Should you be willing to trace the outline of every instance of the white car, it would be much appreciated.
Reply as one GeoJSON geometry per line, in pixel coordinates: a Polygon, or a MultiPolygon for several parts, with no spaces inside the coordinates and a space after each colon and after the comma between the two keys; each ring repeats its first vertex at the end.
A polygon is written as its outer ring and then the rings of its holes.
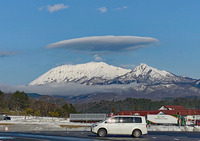
{"type": "Polygon", "coordinates": [[[94,123],[91,127],[91,131],[96,134],[100,137],[104,137],[107,134],[114,134],[119,135],[117,134],[124,135],[131,135],[134,137],[138,138],[142,135],[144,135],[148,133],[147,129],[147,125],[145,117],[141,116],[133,116],[120,115],[116,116],[110,117],[103,121],[96,123],[94,123]]]}

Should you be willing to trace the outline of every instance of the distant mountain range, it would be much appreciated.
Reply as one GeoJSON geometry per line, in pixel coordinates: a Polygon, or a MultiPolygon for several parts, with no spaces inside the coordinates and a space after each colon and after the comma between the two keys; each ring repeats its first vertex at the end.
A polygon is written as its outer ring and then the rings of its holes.
{"type": "Polygon", "coordinates": [[[67,99],[75,103],[78,102],[84,102],[97,101],[103,99],[111,99],[109,100],[115,99],[120,100],[129,97],[141,97],[154,99],[158,99],[174,97],[191,96],[200,96],[200,80],[194,79],[187,77],[179,76],[163,70],[163,71],[153,68],[145,64],[141,64],[132,70],[122,68],[109,65],[103,62],[93,62],[89,63],[76,65],[65,65],[57,67],[52,69],[33,81],[28,85],[45,85],[51,83],[61,84],[66,83],[74,83],[86,85],[110,85],[114,84],[121,85],[119,84],[127,85],[133,83],[139,84],[135,87],[134,87],[112,93],[99,92],[97,93],[84,94],[77,96],[67,96],[67,99]]]}
{"type": "Polygon", "coordinates": [[[186,77],[181,76],[177,76],[173,74],[166,71],[161,71],[151,67],[145,64],[141,64],[134,69],[133,70],[125,69],[122,68],[109,65],[103,62],[93,62],[89,63],[76,65],[65,65],[54,68],[44,74],[29,84],[30,85],[44,85],[50,83],[65,83],[72,82],[80,84],[91,85],[100,85],[121,84],[129,84],[133,82],[141,83],[145,83],[149,85],[156,84],[180,83],[192,83],[197,82],[197,80],[186,77]]]}

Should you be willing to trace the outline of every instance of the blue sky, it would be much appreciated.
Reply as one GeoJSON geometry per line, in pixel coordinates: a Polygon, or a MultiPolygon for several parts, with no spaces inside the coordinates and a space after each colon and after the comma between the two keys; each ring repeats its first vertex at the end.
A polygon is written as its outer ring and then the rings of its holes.
{"type": "Polygon", "coordinates": [[[170,0],[166,1],[156,0],[78,0],[58,0],[54,1],[46,0],[2,0],[0,6],[0,84],[11,85],[24,85],[28,84],[35,79],[52,68],[64,64],[77,64],[95,61],[95,57],[111,65],[120,66],[128,66],[132,67],[143,63],[161,70],[166,70],[178,75],[185,75],[193,78],[200,79],[200,66],[199,62],[200,42],[200,8],[199,10],[200,1],[194,0],[170,0]],[[126,52],[119,51],[102,53],[86,51],[87,52],[65,48],[56,48],[50,49],[46,46],[61,41],[86,37],[101,36],[109,36],[107,35],[118,36],[131,36],[148,37],[159,40],[154,44],[150,44],[144,47],[126,52]]]}

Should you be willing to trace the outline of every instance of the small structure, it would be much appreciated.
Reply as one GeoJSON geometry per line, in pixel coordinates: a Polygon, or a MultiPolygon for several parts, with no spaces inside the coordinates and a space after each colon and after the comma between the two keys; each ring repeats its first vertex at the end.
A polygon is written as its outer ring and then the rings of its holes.
{"type": "Polygon", "coordinates": [[[187,109],[180,105],[164,105],[160,108],[158,109],[160,110],[187,110],[187,109]]]}
{"type": "Polygon", "coordinates": [[[182,122],[181,119],[175,116],[169,115],[158,115],[160,114],[156,115],[148,114],[147,116],[148,122],[147,120],[148,124],[155,124],[160,125],[158,124],[164,125],[162,124],[169,125],[177,125],[182,122]]]}
{"type": "MultiPolygon", "coordinates": [[[[148,120],[148,117],[147,115],[169,115],[172,116],[177,119],[177,124],[186,125],[184,124],[191,125],[195,125],[197,120],[200,120],[200,109],[186,109],[185,107],[178,105],[163,105],[157,110],[139,111],[121,111],[117,114],[122,115],[135,115],[146,116],[147,118],[148,123],[154,123],[150,121],[152,120],[148,120]]],[[[171,123],[169,122],[166,120],[163,124],[166,123],[171,123]]],[[[166,116],[165,119],[167,119],[166,117],[168,116],[166,116]]],[[[159,122],[161,125],[162,123],[159,122]]],[[[153,117],[151,116],[149,116],[149,117],[153,117]]],[[[164,117],[163,120],[164,121],[164,117]]]]}
{"type": "MultiPolygon", "coordinates": [[[[134,115],[147,116],[147,114],[162,114],[160,113],[167,115],[178,115],[187,116],[192,115],[192,116],[194,115],[200,115],[200,111],[200,109],[187,109],[182,106],[178,105],[163,105],[162,107],[157,110],[150,110],[134,111],[121,111],[117,114],[122,115],[134,115]]],[[[199,116],[199,120],[200,118],[200,116],[199,116]]]]}

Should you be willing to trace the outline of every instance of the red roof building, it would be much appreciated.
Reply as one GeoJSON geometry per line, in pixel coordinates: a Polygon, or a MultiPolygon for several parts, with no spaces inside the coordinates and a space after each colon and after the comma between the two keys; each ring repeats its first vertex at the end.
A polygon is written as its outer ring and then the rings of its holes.
{"type": "Polygon", "coordinates": [[[160,110],[156,110],[142,111],[121,111],[117,114],[122,115],[134,115],[147,116],[147,114],[157,114],[172,115],[180,115],[184,116],[191,115],[200,115],[200,110],[198,109],[187,109],[182,106],[178,105],[164,105],[160,108],[158,109],[160,110]]]}
{"type": "Polygon", "coordinates": [[[188,110],[186,108],[180,105],[164,105],[158,110],[188,110]]]}

